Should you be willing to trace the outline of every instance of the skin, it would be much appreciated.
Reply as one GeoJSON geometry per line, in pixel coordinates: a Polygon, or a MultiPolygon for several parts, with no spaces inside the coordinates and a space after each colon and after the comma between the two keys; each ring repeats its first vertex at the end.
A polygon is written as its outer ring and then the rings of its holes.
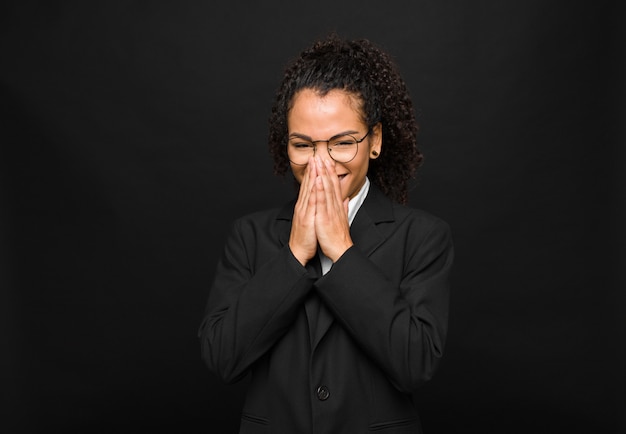
{"type": "MultiPolygon", "coordinates": [[[[318,245],[326,256],[335,262],[353,245],[349,230],[348,213],[348,203],[359,191],[365,182],[370,160],[380,155],[382,144],[381,127],[379,123],[359,146],[357,156],[349,163],[338,163],[331,159],[324,143],[318,144],[315,156],[310,158],[306,166],[291,165],[291,169],[300,186],[299,195],[295,207],[289,243],[292,253],[303,266],[316,255],[318,245]]],[[[287,117],[289,135],[297,135],[307,137],[313,140],[324,140],[342,133],[351,134],[358,139],[364,137],[368,130],[360,110],[360,101],[358,97],[341,90],[333,90],[322,96],[312,89],[305,89],[295,94],[292,107],[287,117]]]]}

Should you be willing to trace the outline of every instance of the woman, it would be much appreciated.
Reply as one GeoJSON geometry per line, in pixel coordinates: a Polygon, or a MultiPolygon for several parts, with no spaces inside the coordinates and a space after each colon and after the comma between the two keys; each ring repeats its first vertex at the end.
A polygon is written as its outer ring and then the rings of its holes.
{"type": "Polygon", "coordinates": [[[408,184],[422,158],[416,147],[417,126],[406,87],[388,56],[366,40],[344,41],[333,36],[304,51],[286,70],[271,114],[269,142],[278,175],[290,169],[299,186],[298,199],[278,209],[256,213],[236,220],[220,260],[199,334],[203,357],[210,369],[228,383],[252,374],[240,425],[240,433],[417,433],[422,432],[411,394],[432,375],[441,357],[446,334],[449,290],[448,282],[453,252],[448,224],[430,214],[406,207],[408,184]]]}

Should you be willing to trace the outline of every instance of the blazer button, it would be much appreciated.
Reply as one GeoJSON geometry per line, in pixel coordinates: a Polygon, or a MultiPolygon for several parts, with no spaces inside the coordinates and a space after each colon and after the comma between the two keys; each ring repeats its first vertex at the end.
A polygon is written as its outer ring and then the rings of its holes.
{"type": "Polygon", "coordinates": [[[330,394],[328,388],[325,386],[319,386],[317,390],[317,396],[320,401],[324,401],[328,399],[330,394]]]}

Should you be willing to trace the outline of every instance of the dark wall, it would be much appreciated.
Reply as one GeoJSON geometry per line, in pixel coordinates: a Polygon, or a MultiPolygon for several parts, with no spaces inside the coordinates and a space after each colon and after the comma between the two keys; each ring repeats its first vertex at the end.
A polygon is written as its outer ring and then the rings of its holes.
{"type": "Polygon", "coordinates": [[[117,3],[15,2],[0,7],[0,100],[2,104],[0,163],[0,257],[3,424],[10,433],[160,432],[234,432],[245,385],[224,386],[201,363],[196,335],[215,266],[230,221],[239,214],[283,203],[293,192],[291,180],[274,179],[265,143],[270,105],[285,62],[331,29],[346,37],[368,37],[395,56],[413,96],[421,125],[420,142],[426,158],[410,203],[445,218],[453,228],[457,253],[447,354],[435,379],[416,395],[428,433],[625,433],[626,327],[624,208],[625,165],[624,10],[614,2],[465,2],[274,2],[233,2],[121,2],[117,3]]]}

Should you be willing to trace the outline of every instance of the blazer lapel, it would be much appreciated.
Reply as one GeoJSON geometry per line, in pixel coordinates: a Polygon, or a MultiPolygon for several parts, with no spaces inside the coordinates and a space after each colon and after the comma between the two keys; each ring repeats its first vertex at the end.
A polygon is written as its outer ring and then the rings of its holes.
{"type": "Polygon", "coordinates": [[[371,184],[369,193],[363,204],[357,213],[351,226],[350,233],[355,246],[368,257],[388,238],[388,232],[392,230],[393,225],[381,225],[381,223],[394,222],[393,206],[392,202],[373,184],[371,184]]]}
{"type": "Polygon", "coordinates": [[[287,244],[290,236],[295,200],[292,200],[284,205],[280,210],[276,218],[276,229],[279,242],[282,247],[287,244]]]}

